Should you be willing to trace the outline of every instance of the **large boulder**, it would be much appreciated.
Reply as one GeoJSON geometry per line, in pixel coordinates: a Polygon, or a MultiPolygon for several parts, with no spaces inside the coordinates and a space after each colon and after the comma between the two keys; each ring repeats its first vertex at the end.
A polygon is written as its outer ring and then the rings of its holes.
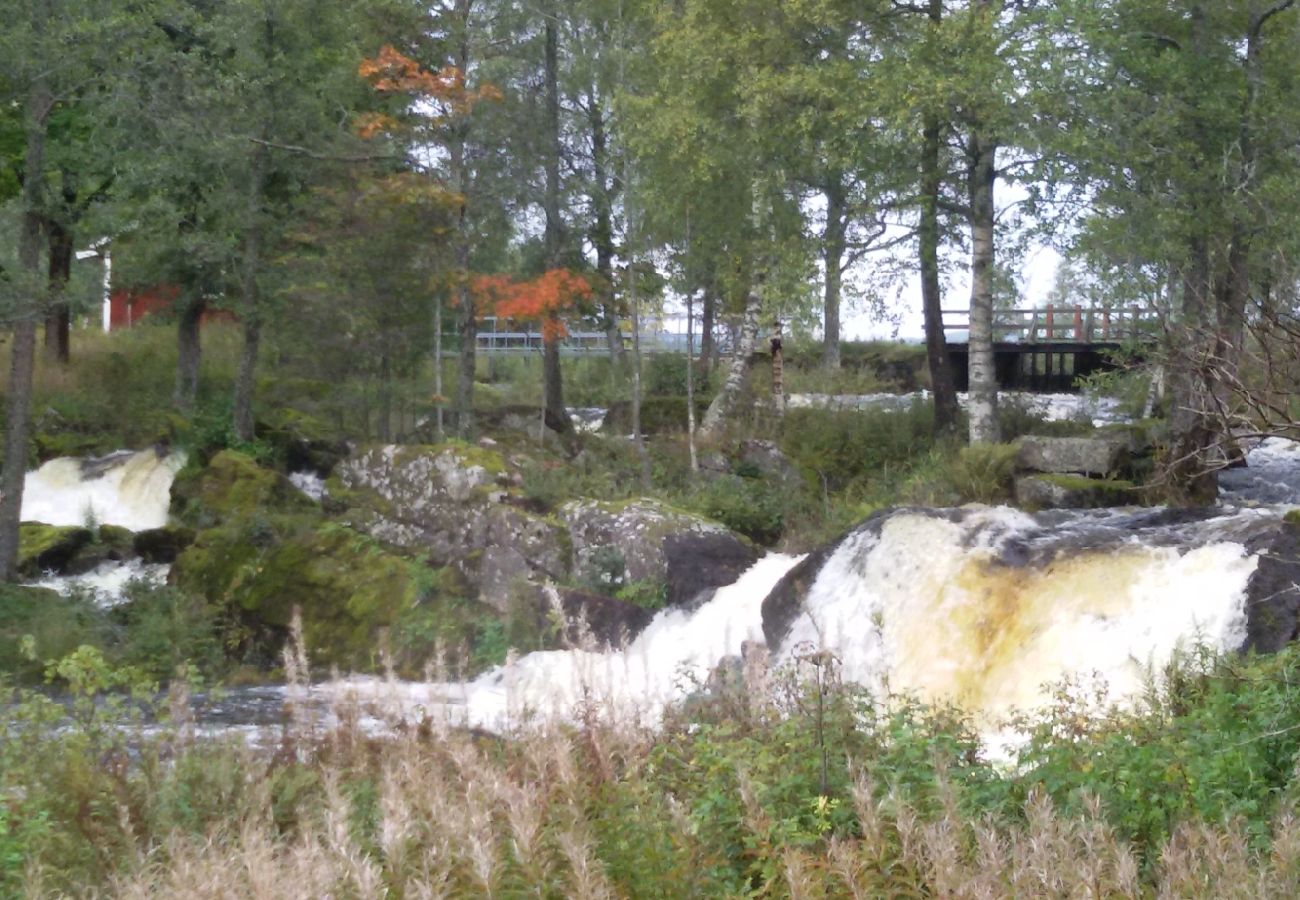
{"type": "Polygon", "coordinates": [[[78,555],[94,542],[94,533],[88,528],[73,526],[58,526],[25,522],[20,525],[19,539],[18,572],[26,577],[38,577],[45,573],[66,574],[78,555]]]}
{"type": "Polygon", "coordinates": [[[731,583],[758,555],[751,546],[719,524],[648,499],[623,502],[572,501],[561,508],[560,517],[568,527],[573,551],[573,570],[580,579],[608,582],[610,588],[635,582],[652,582],[669,584],[669,602],[689,602],[702,591],[731,583]]]}
{"type": "Polygon", "coordinates": [[[1015,494],[1017,505],[1025,509],[1092,509],[1136,504],[1139,500],[1139,491],[1133,483],[1125,480],[1112,480],[1069,474],[1018,475],[1015,479],[1015,494]]]}
{"type": "Polygon", "coordinates": [[[509,482],[504,457],[489,448],[451,443],[416,447],[371,447],[340,464],[336,472],[337,491],[351,506],[346,517],[361,530],[388,545],[422,553],[433,567],[454,566],[478,592],[478,599],[504,613],[516,592],[534,592],[542,582],[564,578],[570,569],[567,533],[559,522],[514,503],[502,485],[509,482]]]}
{"type": "Polygon", "coordinates": [[[451,507],[480,505],[505,471],[504,459],[496,452],[469,444],[450,443],[439,445],[398,446],[390,445],[367,447],[342,462],[334,473],[342,491],[331,488],[331,492],[344,494],[348,491],[367,491],[383,502],[364,504],[383,513],[389,524],[369,523],[368,529],[388,529],[389,533],[374,536],[397,545],[419,544],[426,530],[436,526],[451,507]]]}
{"type": "Polygon", "coordinates": [[[206,466],[182,469],[173,482],[171,493],[171,512],[188,524],[200,527],[209,527],[223,521],[248,518],[272,509],[287,510],[309,508],[312,503],[280,473],[260,466],[250,457],[234,450],[223,450],[211,459],[206,466]]]}
{"type": "Polygon", "coordinates": [[[199,532],[193,543],[176,558],[171,579],[184,590],[201,595],[232,613],[256,640],[276,644],[288,630],[295,607],[301,610],[306,643],[313,662],[318,664],[368,668],[374,665],[380,629],[391,626],[415,601],[417,590],[411,563],[381,549],[369,537],[332,523],[312,525],[308,520],[272,519],[265,534],[260,526],[227,525],[199,532]]]}
{"type": "Polygon", "coordinates": [[[1018,470],[1045,473],[1072,473],[1104,476],[1118,471],[1127,463],[1129,442],[1125,437],[1054,437],[1028,436],[1021,441],[1017,457],[1018,470]]]}
{"type": "Polygon", "coordinates": [[[1247,608],[1247,643],[1244,649],[1260,652],[1276,652],[1300,637],[1300,514],[1290,513],[1280,528],[1247,540],[1245,545],[1248,551],[1259,555],[1258,565],[1248,587],[1247,608]]]}

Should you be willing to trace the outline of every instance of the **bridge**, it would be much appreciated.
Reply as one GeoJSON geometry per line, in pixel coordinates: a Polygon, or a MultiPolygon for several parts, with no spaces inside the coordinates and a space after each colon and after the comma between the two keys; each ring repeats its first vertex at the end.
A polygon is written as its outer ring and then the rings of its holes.
{"type": "MultiPolygon", "coordinates": [[[[1043,308],[995,310],[993,326],[995,369],[999,387],[1037,392],[1069,392],[1078,390],[1075,379],[1114,368],[1114,351],[1153,344],[1161,332],[1156,310],[1136,308],[1097,309],[1079,306],[1059,307],[1050,304],[1043,308]]],[[[945,332],[961,332],[967,340],[950,340],[947,345],[958,391],[969,390],[969,310],[943,310],[945,332]]]]}

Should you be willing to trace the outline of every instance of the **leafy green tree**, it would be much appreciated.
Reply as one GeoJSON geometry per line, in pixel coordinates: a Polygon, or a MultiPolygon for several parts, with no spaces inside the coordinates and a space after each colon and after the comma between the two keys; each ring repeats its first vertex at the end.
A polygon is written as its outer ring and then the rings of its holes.
{"type": "Polygon", "coordinates": [[[40,270],[51,208],[48,171],[53,153],[51,128],[62,105],[69,104],[107,73],[120,78],[131,71],[124,50],[140,37],[148,15],[148,4],[95,0],[73,3],[62,0],[35,0],[10,11],[0,41],[0,86],[8,95],[14,119],[22,119],[22,165],[10,169],[21,188],[18,270],[7,277],[6,318],[13,332],[3,468],[0,472],[0,577],[14,579],[26,463],[31,392],[38,323],[46,316],[48,280],[40,270]]]}

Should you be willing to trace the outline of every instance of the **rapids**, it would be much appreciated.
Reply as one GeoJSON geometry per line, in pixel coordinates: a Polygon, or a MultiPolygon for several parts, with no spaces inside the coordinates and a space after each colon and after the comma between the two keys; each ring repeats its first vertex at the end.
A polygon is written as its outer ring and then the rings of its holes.
{"type": "Polygon", "coordinates": [[[182,454],[163,455],[152,449],[137,451],[121,451],[99,459],[56,458],[26,475],[21,520],[61,526],[81,526],[89,523],[117,525],[135,531],[161,527],[167,524],[171,484],[185,460],[182,454]]]}

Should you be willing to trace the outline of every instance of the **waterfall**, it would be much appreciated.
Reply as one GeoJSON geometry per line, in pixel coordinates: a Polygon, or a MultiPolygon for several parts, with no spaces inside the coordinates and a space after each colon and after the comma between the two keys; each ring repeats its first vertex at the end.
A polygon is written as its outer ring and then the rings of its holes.
{"type": "Polygon", "coordinates": [[[52,460],[26,475],[22,512],[22,520],[62,526],[79,526],[89,523],[116,525],[135,531],[163,527],[167,522],[171,486],[176,473],[184,465],[184,455],[177,453],[163,455],[152,449],[137,452],[121,451],[96,460],[61,458],[52,460]]]}
{"type": "Polygon", "coordinates": [[[499,731],[535,719],[575,720],[586,712],[603,719],[654,725],[666,705],[700,689],[721,659],[740,656],[746,642],[762,641],[762,602],[780,578],[802,558],[771,553],[757,562],[733,584],[717,590],[709,601],[694,609],[673,608],[661,611],[646,629],[624,649],[601,652],[582,649],[532,652],[465,684],[389,684],[375,679],[353,678],[327,686],[326,691],[384,705],[389,715],[418,706],[427,711],[442,709],[451,723],[499,731]]]}
{"type": "Polygon", "coordinates": [[[1108,700],[1123,701],[1139,694],[1151,673],[1160,671],[1178,650],[1200,643],[1220,652],[1240,649],[1247,639],[1246,590],[1259,561],[1236,537],[1276,525],[1277,517],[1253,512],[1215,516],[1203,521],[1169,523],[1133,515],[1082,512],[1041,518],[1002,508],[959,511],[949,517],[925,511],[898,511],[851,533],[824,560],[781,642],[777,661],[789,661],[805,648],[831,651],[841,661],[843,678],[882,691],[913,695],[924,701],[957,703],[992,727],[1016,710],[1031,710],[1049,700],[1049,686],[1068,678],[1093,681],[1108,700]]]}

